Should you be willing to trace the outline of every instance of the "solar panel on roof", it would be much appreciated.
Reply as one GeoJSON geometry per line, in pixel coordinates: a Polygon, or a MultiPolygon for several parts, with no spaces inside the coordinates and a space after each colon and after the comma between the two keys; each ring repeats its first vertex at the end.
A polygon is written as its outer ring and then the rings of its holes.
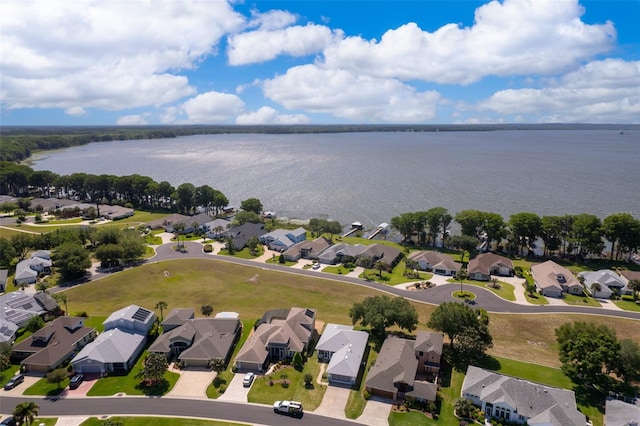
{"type": "Polygon", "coordinates": [[[133,315],[132,318],[136,320],[144,322],[147,319],[151,313],[152,312],[148,310],[143,308],[139,308],[133,315]]]}

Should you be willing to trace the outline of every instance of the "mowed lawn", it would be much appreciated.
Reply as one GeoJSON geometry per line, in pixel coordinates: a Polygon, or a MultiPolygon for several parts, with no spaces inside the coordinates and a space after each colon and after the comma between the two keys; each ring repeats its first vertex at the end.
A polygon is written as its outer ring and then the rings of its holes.
{"type": "MultiPolygon", "coordinates": [[[[318,319],[327,322],[350,324],[349,311],[353,303],[380,292],[365,287],[331,280],[266,270],[259,267],[250,267],[212,260],[189,259],[163,262],[133,268],[100,280],[78,286],[66,291],[70,312],[86,311],[90,316],[108,316],[111,312],[133,303],[152,309],[158,301],[166,301],[168,306],[167,312],[173,308],[193,308],[198,314],[202,305],[211,304],[215,311],[234,311],[239,313],[241,318],[258,318],[268,309],[296,306],[318,308],[318,319]],[[257,275],[255,284],[249,280],[257,275]]],[[[559,368],[554,330],[564,323],[574,321],[588,321],[612,327],[621,338],[628,338],[640,342],[640,329],[638,321],[605,316],[554,314],[540,314],[531,315],[490,314],[490,328],[494,341],[494,348],[489,351],[491,355],[559,368]]],[[[436,306],[412,302],[419,314],[419,329],[426,329],[426,323],[436,306]]]]}

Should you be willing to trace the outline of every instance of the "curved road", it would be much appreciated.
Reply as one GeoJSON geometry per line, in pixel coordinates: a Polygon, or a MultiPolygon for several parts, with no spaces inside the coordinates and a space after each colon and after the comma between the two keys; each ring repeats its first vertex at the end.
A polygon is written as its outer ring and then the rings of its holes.
{"type": "MultiPolygon", "coordinates": [[[[367,281],[357,278],[334,275],[312,270],[296,269],[276,264],[257,263],[253,260],[245,259],[229,256],[207,254],[202,251],[202,244],[194,242],[186,242],[189,251],[183,254],[172,249],[173,244],[165,244],[157,247],[155,256],[146,262],[152,262],[187,258],[198,259],[211,259],[287,273],[303,275],[316,278],[328,279],[367,287],[408,299],[414,301],[437,305],[449,301],[459,301],[450,295],[459,288],[459,284],[439,285],[431,289],[418,291],[408,291],[375,282],[367,281]]],[[[593,307],[546,305],[524,305],[513,303],[499,297],[489,290],[474,286],[473,291],[477,295],[475,306],[485,308],[488,312],[499,313],[528,314],[553,313],[584,314],[611,316],[640,320],[640,312],[611,310],[593,307]]]]}
{"type": "MultiPolygon", "coordinates": [[[[199,400],[168,398],[127,397],[97,397],[56,399],[21,397],[1,397],[0,402],[0,411],[8,411],[5,407],[14,407],[21,402],[34,402],[40,407],[39,416],[70,416],[133,415],[183,417],[214,419],[260,425],[292,426],[301,424],[301,419],[275,414],[272,408],[262,405],[242,403],[222,402],[214,400],[199,400]]],[[[305,413],[302,418],[306,426],[353,426],[356,422],[316,415],[311,413],[305,413]]]]}

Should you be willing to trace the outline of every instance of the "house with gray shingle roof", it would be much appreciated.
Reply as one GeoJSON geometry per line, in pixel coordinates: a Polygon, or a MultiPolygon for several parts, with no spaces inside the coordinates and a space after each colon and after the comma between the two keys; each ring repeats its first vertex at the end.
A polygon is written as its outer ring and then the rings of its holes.
{"type": "Polygon", "coordinates": [[[462,266],[460,263],[456,262],[450,257],[440,252],[430,250],[428,251],[416,251],[409,254],[408,259],[415,261],[421,270],[432,272],[439,275],[452,276],[456,275],[460,270],[462,266]]]}
{"type": "Polygon", "coordinates": [[[261,243],[267,245],[272,250],[283,252],[287,250],[296,244],[306,240],[306,230],[301,227],[292,230],[278,229],[260,236],[259,239],[261,243]]]}
{"type": "Polygon", "coordinates": [[[168,316],[170,326],[149,348],[149,352],[162,353],[169,358],[175,356],[186,367],[192,366],[203,367],[209,366],[212,359],[218,359],[227,362],[241,330],[241,321],[236,318],[193,318],[193,309],[174,309],[168,316]],[[177,326],[178,318],[186,318],[177,326]]]}
{"type": "Polygon", "coordinates": [[[26,293],[22,291],[16,291],[0,295],[0,318],[17,325],[19,328],[26,326],[30,319],[35,316],[43,316],[48,312],[37,300],[34,295],[26,293]]]}
{"type": "Polygon", "coordinates": [[[488,418],[504,418],[508,421],[533,426],[584,426],[586,422],[586,417],[578,411],[574,392],[507,376],[473,366],[469,366],[463,383],[461,396],[472,401],[475,405],[480,406],[488,418]]]}
{"type": "Polygon", "coordinates": [[[303,259],[317,260],[320,254],[326,249],[331,246],[332,243],[322,236],[311,241],[303,241],[294,245],[283,253],[285,260],[290,261],[297,261],[303,259]]]}
{"type": "Polygon", "coordinates": [[[373,244],[365,247],[367,248],[357,257],[360,259],[365,258],[369,260],[372,264],[379,261],[384,263],[390,268],[394,267],[402,257],[402,251],[397,248],[382,244],[373,244]]]}
{"type": "Polygon", "coordinates": [[[605,407],[605,424],[608,426],[636,426],[640,425],[640,402],[636,402],[636,405],[619,400],[609,398],[606,402],[605,407]]]}
{"type": "Polygon", "coordinates": [[[375,363],[370,369],[365,382],[366,388],[371,394],[394,400],[404,400],[407,395],[419,401],[435,401],[437,389],[437,383],[417,379],[419,361],[416,356],[415,341],[394,336],[388,336],[384,341],[375,363]]]}
{"type": "Polygon", "coordinates": [[[353,330],[353,326],[334,324],[331,323],[326,325],[321,337],[316,345],[319,362],[329,362],[326,371],[328,378],[329,384],[354,385],[361,367],[362,361],[367,348],[368,336],[367,332],[353,330]]]}
{"type": "Polygon", "coordinates": [[[52,264],[49,251],[42,250],[33,253],[30,258],[20,261],[16,266],[16,270],[14,278],[14,282],[17,284],[32,284],[36,282],[40,274],[47,274],[51,273],[51,268],[52,264]]]}
{"type": "Polygon", "coordinates": [[[138,356],[143,349],[147,339],[147,335],[157,317],[154,312],[135,305],[131,305],[112,313],[103,323],[105,331],[99,335],[95,340],[84,347],[73,360],[74,371],[81,373],[97,373],[104,374],[127,371],[133,366],[138,356]]]}
{"type": "Polygon", "coordinates": [[[469,261],[467,270],[469,274],[469,278],[475,280],[487,281],[491,279],[491,275],[508,276],[513,276],[514,272],[514,267],[512,261],[508,258],[492,253],[482,253],[469,261]]]}
{"type": "Polygon", "coordinates": [[[296,352],[304,354],[308,349],[315,331],[315,325],[316,309],[294,307],[290,309],[279,309],[267,312],[258,323],[253,333],[247,340],[238,353],[235,359],[236,367],[242,370],[254,370],[263,371],[270,362],[274,362],[293,357],[296,352]]]}
{"type": "Polygon", "coordinates": [[[325,264],[336,264],[341,262],[344,257],[351,257],[355,258],[361,254],[366,250],[367,246],[360,244],[355,244],[355,245],[343,243],[339,243],[329,247],[320,253],[318,257],[318,262],[325,264]]]}
{"type": "Polygon", "coordinates": [[[19,327],[15,324],[0,317],[0,344],[7,343],[11,344],[15,340],[15,336],[17,331],[19,327]]]}
{"type": "Polygon", "coordinates": [[[146,342],[146,335],[134,332],[130,330],[114,328],[106,331],[98,335],[94,341],[88,344],[76,355],[72,361],[74,372],[86,374],[97,373],[102,375],[114,372],[127,372],[134,365],[138,356],[143,349],[146,342]]]}
{"type": "Polygon", "coordinates": [[[640,271],[624,270],[619,271],[619,272],[622,279],[625,285],[621,290],[621,294],[628,295],[632,295],[633,293],[632,289],[628,285],[631,280],[640,280],[640,271]]]}

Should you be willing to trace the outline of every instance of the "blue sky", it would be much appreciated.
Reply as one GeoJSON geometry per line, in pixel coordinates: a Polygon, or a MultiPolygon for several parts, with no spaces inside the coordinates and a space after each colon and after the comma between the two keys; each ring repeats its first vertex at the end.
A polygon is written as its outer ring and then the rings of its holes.
{"type": "Polygon", "coordinates": [[[282,124],[403,123],[640,123],[640,0],[607,1],[539,0],[467,1],[463,0],[359,1],[306,1],[44,0],[3,0],[0,15],[0,120],[3,125],[282,124]]]}

